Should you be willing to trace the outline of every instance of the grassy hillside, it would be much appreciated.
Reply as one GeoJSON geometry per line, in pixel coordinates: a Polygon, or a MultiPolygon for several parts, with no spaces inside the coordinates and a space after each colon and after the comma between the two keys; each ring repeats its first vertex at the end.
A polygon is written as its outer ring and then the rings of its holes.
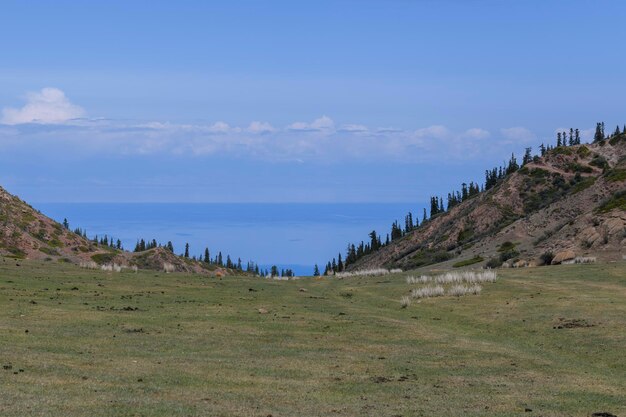
{"type": "Polygon", "coordinates": [[[306,280],[282,282],[247,278],[212,279],[203,275],[89,271],[67,264],[0,258],[0,383],[0,415],[5,416],[305,416],[414,416],[423,415],[586,416],[596,412],[626,414],[626,262],[601,265],[573,265],[500,271],[498,282],[485,284],[480,295],[428,299],[401,309],[400,298],[411,290],[404,273],[382,277],[306,280]]]}

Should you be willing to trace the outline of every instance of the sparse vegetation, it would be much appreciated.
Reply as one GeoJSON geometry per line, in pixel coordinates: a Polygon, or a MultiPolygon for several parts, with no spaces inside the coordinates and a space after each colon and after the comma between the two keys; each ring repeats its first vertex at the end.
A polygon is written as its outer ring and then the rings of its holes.
{"type": "Polygon", "coordinates": [[[490,269],[493,269],[501,267],[502,263],[499,258],[490,258],[487,262],[485,266],[490,269]]]}
{"type": "Polygon", "coordinates": [[[25,253],[22,249],[14,247],[8,247],[7,250],[12,256],[14,258],[20,259],[24,259],[26,256],[26,251],[25,253]]]}
{"type": "Polygon", "coordinates": [[[572,194],[575,194],[584,190],[592,186],[596,181],[596,177],[588,177],[580,179],[578,182],[575,182],[571,190],[572,194]]]}
{"type": "Polygon", "coordinates": [[[607,172],[604,177],[607,181],[612,182],[617,182],[626,181],[626,169],[612,169],[607,172]]]}
{"type": "Polygon", "coordinates": [[[481,293],[482,289],[480,285],[475,284],[470,286],[462,285],[454,285],[448,289],[447,294],[453,296],[458,297],[466,295],[477,295],[481,293]]]}
{"type": "Polygon", "coordinates": [[[412,257],[408,266],[410,268],[415,268],[428,265],[444,262],[453,258],[453,255],[443,250],[422,250],[415,253],[412,257]]]}
{"type": "Polygon", "coordinates": [[[610,211],[614,209],[626,210],[626,190],[618,192],[604,202],[598,207],[597,211],[601,213],[605,213],[610,211]]]}
{"type": "Polygon", "coordinates": [[[411,297],[416,299],[443,296],[445,292],[443,287],[439,285],[434,286],[430,286],[419,288],[413,289],[411,292],[411,297]]]}
{"type": "Polygon", "coordinates": [[[359,276],[378,276],[390,274],[395,274],[403,272],[401,269],[391,269],[391,270],[383,268],[376,268],[374,269],[358,270],[350,272],[344,272],[336,273],[334,277],[341,278],[345,278],[359,276]]]}
{"type": "Polygon", "coordinates": [[[485,259],[478,255],[471,258],[457,262],[452,265],[455,268],[463,267],[473,265],[477,263],[483,262],[484,260],[485,259]]]}
{"type": "Polygon", "coordinates": [[[108,264],[112,263],[112,262],[116,255],[116,253],[97,253],[99,254],[92,255],[91,258],[93,261],[100,265],[108,264]]]}

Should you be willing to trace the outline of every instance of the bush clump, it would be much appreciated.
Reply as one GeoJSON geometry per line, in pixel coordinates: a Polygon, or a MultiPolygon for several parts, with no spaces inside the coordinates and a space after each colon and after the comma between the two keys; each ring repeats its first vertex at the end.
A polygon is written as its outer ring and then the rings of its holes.
{"type": "Polygon", "coordinates": [[[608,171],[605,176],[605,179],[610,182],[616,182],[625,181],[626,179],[626,169],[615,169],[608,171]]]}
{"type": "Polygon", "coordinates": [[[613,195],[613,196],[598,207],[597,211],[603,213],[608,212],[614,209],[626,210],[626,190],[617,193],[613,195]]]}
{"type": "Polygon", "coordinates": [[[502,263],[498,258],[490,258],[486,264],[485,266],[488,268],[494,269],[499,267],[503,264],[502,263]]]}
{"type": "Polygon", "coordinates": [[[460,261],[453,264],[453,267],[456,268],[472,265],[483,261],[484,259],[480,256],[477,255],[472,258],[460,261]]]}
{"type": "Polygon", "coordinates": [[[99,253],[101,254],[96,254],[91,257],[91,259],[99,265],[108,264],[112,262],[116,255],[113,253],[99,253]]]}
{"type": "Polygon", "coordinates": [[[553,252],[549,251],[545,251],[540,257],[541,262],[545,265],[550,265],[555,256],[553,252]]]}

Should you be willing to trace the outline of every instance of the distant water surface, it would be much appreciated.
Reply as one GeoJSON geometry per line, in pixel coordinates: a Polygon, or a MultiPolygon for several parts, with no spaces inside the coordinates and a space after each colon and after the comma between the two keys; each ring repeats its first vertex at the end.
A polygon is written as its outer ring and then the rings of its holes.
{"type": "Polygon", "coordinates": [[[239,256],[245,264],[250,259],[265,267],[275,264],[282,268],[292,268],[298,274],[312,275],[314,263],[321,266],[340,251],[344,256],[347,243],[369,239],[367,235],[372,229],[382,233],[383,239],[395,219],[404,224],[404,216],[410,210],[416,216],[422,209],[422,204],[395,203],[391,204],[252,204],[248,203],[236,204],[227,203],[211,204],[119,203],[41,203],[35,205],[40,211],[60,222],[67,218],[72,229],[79,227],[86,229],[89,237],[107,235],[121,240],[125,248],[132,250],[138,239],[155,240],[160,243],[173,242],[176,253],[182,253],[185,243],[189,242],[192,255],[200,255],[207,246],[213,258],[220,250],[225,258],[228,253],[235,261],[239,256]]]}

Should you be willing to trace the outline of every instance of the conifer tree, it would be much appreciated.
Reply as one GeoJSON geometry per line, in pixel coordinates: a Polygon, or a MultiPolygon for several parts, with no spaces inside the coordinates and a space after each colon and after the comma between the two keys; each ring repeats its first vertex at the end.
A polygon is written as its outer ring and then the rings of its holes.
{"type": "Polygon", "coordinates": [[[187,243],[186,242],[184,256],[185,258],[189,258],[189,244],[187,243]]]}
{"type": "Polygon", "coordinates": [[[527,147],[526,149],[525,147],[525,153],[523,158],[522,165],[523,166],[531,162],[532,161],[532,157],[531,153],[532,149],[531,147],[527,147]]]}
{"type": "Polygon", "coordinates": [[[597,123],[595,132],[594,137],[594,142],[596,142],[600,141],[604,139],[602,131],[602,127],[601,123],[597,123]]]}
{"type": "Polygon", "coordinates": [[[372,250],[376,250],[378,248],[379,244],[379,242],[376,231],[374,229],[369,235],[371,242],[370,246],[372,250]]]}
{"type": "Polygon", "coordinates": [[[319,268],[317,264],[315,264],[313,275],[314,276],[320,276],[320,272],[319,268]]]}
{"type": "Polygon", "coordinates": [[[210,253],[208,248],[205,248],[204,255],[204,262],[208,264],[211,262],[210,253]]]}

